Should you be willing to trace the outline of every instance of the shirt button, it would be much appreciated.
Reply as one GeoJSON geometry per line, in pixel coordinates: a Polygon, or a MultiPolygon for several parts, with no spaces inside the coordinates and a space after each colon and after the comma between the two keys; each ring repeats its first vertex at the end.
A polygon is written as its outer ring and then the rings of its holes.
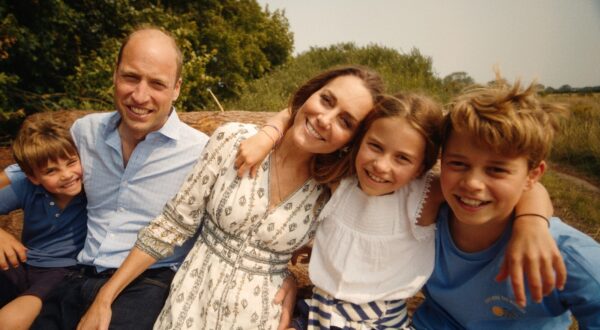
{"type": "Polygon", "coordinates": [[[51,201],[49,204],[49,205],[54,206],[55,204],[55,202],[51,201]]]}
{"type": "Polygon", "coordinates": [[[56,213],[55,216],[57,219],[60,215],[60,213],[56,213]]]}

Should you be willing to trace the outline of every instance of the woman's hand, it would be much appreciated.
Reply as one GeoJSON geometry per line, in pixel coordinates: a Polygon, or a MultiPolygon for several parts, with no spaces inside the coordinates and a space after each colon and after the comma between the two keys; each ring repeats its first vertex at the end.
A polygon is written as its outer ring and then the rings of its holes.
{"type": "Polygon", "coordinates": [[[281,288],[278,291],[273,301],[273,303],[277,305],[282,304],[282,311],[278,328],[277,330],[288,329],[291,323],[294,309],[297,291],[297,284],[295,279],[293,275],[288,275],[282,284],[281,288]]]}
{"type": "Polygon", "coordinates": [[[121,292],[135,279],[153,264],[157,261],[154,258],[137,247],[134,246],[127,257],[119,268],[103,286],[99,291],[92,304],[81,319],[76,330],[92,329],[94,330],[98,329],[107,330],[111,320],[112,314],[111,305],[121,292]]]}
{"type": "Polygon", "coordinates": [[[112,315],[111,304],[104,299],[101,298],[101,292],[100,292],[90,307],[83,316],[80,321],[77,327],[77,330],[108,330],[112,315]]]}

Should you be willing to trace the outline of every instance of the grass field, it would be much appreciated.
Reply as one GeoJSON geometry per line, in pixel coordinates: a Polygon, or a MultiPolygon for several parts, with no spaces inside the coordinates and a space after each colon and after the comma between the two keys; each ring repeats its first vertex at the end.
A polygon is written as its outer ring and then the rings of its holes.
{"type": "Polygon", "coordinates": [[[545,96],[543,100],[564,103],[568,105],[571,112],[570,118],[564,122],[559,133],[555,139],[550,159],[554,162],[571,169],[597,183],[600,183],[600,94],[587,94],[579,95],[557,94],[545,96]]]}

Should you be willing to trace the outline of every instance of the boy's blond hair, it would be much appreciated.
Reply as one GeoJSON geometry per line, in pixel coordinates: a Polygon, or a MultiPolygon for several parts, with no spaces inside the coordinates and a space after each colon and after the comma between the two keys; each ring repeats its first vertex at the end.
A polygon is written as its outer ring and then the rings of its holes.
{"type": "Polygon", "coordinates": [[[497,74],[497,79],[491,86],[470,88],[454,99],[450,105],[442,126],[442,139],[444,146],[453,131],[465,133],[471,136],[476,144],[492,150],[496,153],[506,156],[527,156],[529,169],[536,167],[549,153],[554,133],[559,129],[559,120],[568,114],[566,107],[561,104],[542,102],[536,92],[535,81],[523,90],[519,79],[511,86],[497,74]]]}
{"type": "Polygon", "coordinates": [[[29,118],[22,126],[12,146],[13,154],[16,161],[25,174],[30,176],[34,176],[34,170],[40,169],[46,166],[50,160],[56,161],[60,158],[68,158],[74,155],[78,155],[76,147],[72,139],[69,129],[57,122],[53,120],[34,118],[29,118]]]}

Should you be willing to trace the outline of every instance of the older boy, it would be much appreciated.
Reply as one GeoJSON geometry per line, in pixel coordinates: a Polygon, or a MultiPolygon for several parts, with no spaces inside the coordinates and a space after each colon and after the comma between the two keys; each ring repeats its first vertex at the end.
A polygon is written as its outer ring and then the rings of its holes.
{"type": "Polygon", "coordinates": [[[558,105],[540,103],[536,96],[532,85],[523,91],[517,82],[514,87],[499,84],[493,87],[476,89],[461,96],[453,103],[444,123],[441,179],[442,191],[448,205],[442,208],[438,215],[438,228],[436,240],[436,263],[434,272],[425,287],[426,300],[415,313],[413,322],[417,329],[565,329],[569,327],[571,313],[579,322],[579,326],[583,329],[600,327],[600,246],[594,240],[555,218],[549,221],[550,228],[565,261],[568,273],[566,284],[562,290],[555,290],[539,303],[531,303],[524,307],[516,303],[509,283],[493,281],[502,260],[515,217],[514,208],[523,193],[539,180],[546,167],[544,160],[549,150],[559,114],[565,110],[558,105]]]}
{"type": "Polygon", "coordinates": [[[42,302],[53,287],[60,282],[68,271],[66,267],[70,267],[76,265],[76,256],[83,246],[86,233],[86,200],[82,190],[82,171],[78,154],[68,129],[51,121],[26,122],[13,144],[14,157],[20,166],[21,172],[16,166],[8,169],[13,177],[11,184],[0,190],[0,214],[5,214],[16,209],[24,209],[23,243],[0,228],[0,307],[0,329],[28,329],[42,307],[42,302]]]}

